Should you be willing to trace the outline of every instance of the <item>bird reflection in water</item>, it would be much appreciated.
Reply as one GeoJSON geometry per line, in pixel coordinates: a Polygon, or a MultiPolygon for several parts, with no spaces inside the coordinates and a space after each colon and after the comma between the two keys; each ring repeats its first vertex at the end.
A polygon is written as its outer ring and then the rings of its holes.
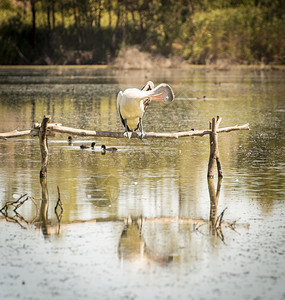
{"type": "Polygon", "coordinates": [[[72,136],[68,136],[68,145],[71,146],[73,145],[73,140],[72,136]]]}
{"type": "Polygon", "coordinates": [[[90,146],[84,145],[85,144],[80,145],[80,148],[83,149],[87,149],[91,148],[93,151],[96,143],[94,142],[92,142],[90,146]]]}
{"type": "Polygon", "coordinates": [[[154,262],[162,264],[166,264],[170,263],[173,259],[173,255],[163,255],[155,253],[148,248],[146,243],[143,237],[142,232],[143,223],[144,221],[142,217],[136,218],[128,217],[130,218],[125,219],[123,231],[122,231],[118,247],[118,251],[119,257],[121,261],[140,261],[142,264],[150,262],[154,262]]]}

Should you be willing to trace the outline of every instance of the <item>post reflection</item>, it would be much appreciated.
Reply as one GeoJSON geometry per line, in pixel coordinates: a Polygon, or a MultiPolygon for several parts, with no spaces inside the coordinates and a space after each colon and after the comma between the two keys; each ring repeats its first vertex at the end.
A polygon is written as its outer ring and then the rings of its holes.
{"type": "Polygon", "coordinates": [[[47,179],[45,178],[41,178],[40,181],[42,192],[42,196],[41,203],[39,211],[39,215],[37,220],[35,223],[36,227],[40,229],[41,229],[42,233],[43,233],[44,237],[46,237],[50,235],[50,232],[48,224],[48,209],[49,201],[47,183],[47,179]]]}
{"type": "Polygon", "coordinates": [[[47,183],[47,179],[45,178],[40,178],[40,181],[42,193],[41,204],[39,210],[39,214],[37,219],[34,223],[35,226],[42,231],[44,237],[46,238],[52,235],[56,234],[56,235],[60,234],[61,226],[60,228],[61,222],[61,220],[63,212],[63,207],[60,198],[60,194],[59,187],[57,187],[58,191],[58,198],[54,211],[57,220],[57,224],[55,224],[50,220],[49,219],[48,215],[49,201],[49,197],[47,183]]]}
{"type": "Polygon", "coordinates": [[[210,202],[210,214],[209,221],[210,231],[212,235],[217,236],[217,235],[223,239],[223,236],[220,224],[220,220],[218,214],[218,205],[220,194],[221,187],[222,183],[222,179],[220,176],[218,179],[217,185],[217,189],[215,190],[214,178],[208,178],[208,186],[210,202]]]}

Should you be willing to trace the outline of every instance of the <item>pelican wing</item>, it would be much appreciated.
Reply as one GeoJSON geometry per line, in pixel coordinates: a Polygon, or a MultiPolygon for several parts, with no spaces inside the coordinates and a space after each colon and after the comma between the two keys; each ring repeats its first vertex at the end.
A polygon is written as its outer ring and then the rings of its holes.
{"type": "Polygon", "coordinates": [[[123,93],[124,92],[120,91],[117,96],[117,110],[118,112],[123,125],[124,127],[125,125],[125,123],[120,111],[120,104],[122,100],[123,94],[123,93]]]}

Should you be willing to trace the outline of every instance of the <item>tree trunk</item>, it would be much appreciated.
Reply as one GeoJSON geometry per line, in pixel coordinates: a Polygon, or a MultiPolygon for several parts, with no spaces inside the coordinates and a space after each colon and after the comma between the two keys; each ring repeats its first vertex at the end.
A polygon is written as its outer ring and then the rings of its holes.
{"type": "Polygon", "coordinates": [[[118,8],[117,17],[117,19],[115,29],[112,36],[111,47],[111,53],[114,58],[117,46],[117,41],[118,37],[117,36],[119,31],[120,19],[121,19],[120,16],[121,16],[120,12],[120,8],[118,8]]]}
{"type": "Polygon", "coordinates": [[[101,0],[99,0],[98,3],[98,19],[97,26],[99,30],[101,28],[101,24],[102,10],[102,5],[101,0]]]}
{"type": "Polygon", "coordinates": [[[32,46],[35,50],[36,44],[36,15],[35,2],[37,1],[33,0],[30,0],[32,15],[32,24],[31,41],[32,46]]]}
{"type": "Polygon", "coordinates": [[[108,0],[108,18],[109,18],[108,22],[108,26],[111,27],[112,23],[112,14],[111,16],[112,7],[111,0],[108,0]]]}
{"type": "Polygon", "coordinates": [[[54,31],[55,27],[55,0],[52,0],[52,6],[51,4],[52,8],[52,28],[54,31]]]}
{"type": "Polygon", "coordinates": [[[61,24],[64,29],[65,24],[64,21],[64,13],[63,0],[61,0],[60,3],[61,17],[61,24]]]}

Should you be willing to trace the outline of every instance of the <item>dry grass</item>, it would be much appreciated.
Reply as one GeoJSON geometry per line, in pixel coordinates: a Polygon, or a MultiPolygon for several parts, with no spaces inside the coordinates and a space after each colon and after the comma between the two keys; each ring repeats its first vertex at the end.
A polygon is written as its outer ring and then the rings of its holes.
{"type": "Polygon", "coordinates": [[[152,54],[140,51],[138,46],[133,46],[131,47],[123,48],[119,53],[119,54],[112,64],[113,67],[123,69],[151,69],[159,67],[160,68],[165,68],[182,67],[185,63],[182,58],[176,57],[167,58],[160,55],[152,55],[152,54]]]}

